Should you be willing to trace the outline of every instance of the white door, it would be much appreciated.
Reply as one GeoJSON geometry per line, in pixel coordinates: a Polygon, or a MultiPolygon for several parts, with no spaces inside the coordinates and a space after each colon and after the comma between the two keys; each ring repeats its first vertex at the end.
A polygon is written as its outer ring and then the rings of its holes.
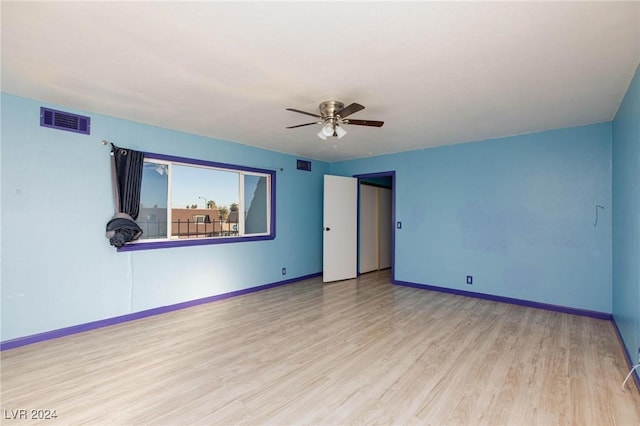
{"type": "Polygon", "coordinates": [[[323,282],[327,282],[355,278],[357,273],[357,179],[338,176],[324,175],[324,194],[323,217],[324,222],[323,237],[323,282]]]}

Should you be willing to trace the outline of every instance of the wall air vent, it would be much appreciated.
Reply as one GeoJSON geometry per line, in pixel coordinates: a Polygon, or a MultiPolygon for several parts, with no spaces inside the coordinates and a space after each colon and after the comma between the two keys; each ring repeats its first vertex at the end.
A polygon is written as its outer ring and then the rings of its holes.
{"type": "Polygon", "coordinates": [[[47,127],[68,131],[90,135],[90,117],[65,112],[43,107],[41,107],[40,118],[40,126],[47,127]]]}
{"type": "Polygon", "coordinates": [[[311,171],[311,161],[302,160],[298,159],[297,162],[297,168],[298,170],[311,171]]]}

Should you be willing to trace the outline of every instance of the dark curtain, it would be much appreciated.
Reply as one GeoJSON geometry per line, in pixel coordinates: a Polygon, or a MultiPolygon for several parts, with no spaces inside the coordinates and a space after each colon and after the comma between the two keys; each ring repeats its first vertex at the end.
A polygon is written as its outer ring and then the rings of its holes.
{"type": "Polygon", "coordinates": [[[138,239],[142,234],[142,230],[135,221],[139,214],[142,177],[144,158],[144,153],[128,149],[120,148],[112,144],[112,178],[115,212],[114,216],[106,225],[106,236],[112,245],[119,248],[131,241],[138,239]]]}
{"type": "Polygon", "coordinates": [[[117,212],[128,214],[133,220],[137,219],[139,212],[141,187],[144,156],[143,152],[120,148],[112,144],[112,153],[114,157],[115,171],[117,183],[118,201],[116,206],[117,212]]]}

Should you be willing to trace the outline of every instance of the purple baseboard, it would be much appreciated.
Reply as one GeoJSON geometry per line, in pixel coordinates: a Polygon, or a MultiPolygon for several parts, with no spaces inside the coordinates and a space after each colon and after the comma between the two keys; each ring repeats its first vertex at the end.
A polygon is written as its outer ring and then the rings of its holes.
{"type": "Polygon", "coordinates": [[[604,320],[612,320],[612,315],[608,313],[580,309],[544,303],[481,293],[467,291],[415,283],[397,280],[393,279],[392,283],[396,285],[441,292],[458,295],[477,298],[511,304],[548,310],[570,314],[591,317],[604,320]]]}
{"type": "MultiPolygon", "coordinates": [[[[625,344],[619,329],[617,322],[615,321],[615,317],[613,317],[612,320],[617,337],[625,357],[629,371],[635,365],[633,361],[631,355],[626,348],[625,344]]],[[[632,376],[634,380],[638,392],[640,392],[640,374],[637,370],[632,376]]]]}
{"type": "Polygon", "coordinates": [[[259,291],[300,281],[321,276],[321,272],[312,274],[236,291],[161,307],[154,308],[138,312],[77,325],[54,330],[0,342],[0,351],[6,350],[61,337],[84,332],[100,328],[144,318],[212,302],[259,291]]]}

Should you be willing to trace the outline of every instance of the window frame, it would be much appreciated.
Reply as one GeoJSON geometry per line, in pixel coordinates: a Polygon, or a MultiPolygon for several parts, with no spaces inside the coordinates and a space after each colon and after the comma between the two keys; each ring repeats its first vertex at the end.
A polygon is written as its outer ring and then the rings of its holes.
{"type": "MultiPolygon", "coordinates": [[[[117,250],[118,252],[194,246],[273,240],[276,236],[276,171],[272,170],[211,161],[145,152],[144,156],[145,160],[155,160],[166,163],[176,163],[181,165],[221,169],[232,171],[265,175],[269,175],[267,216],[268,233],[256,235],[232,236],[224,236],[209,238],[179,239],[161,239],[137,240],[126,244],[117,250]]],[[[171,220],[171,208],[168,204],[168,224],[171,220]]],[[[170,179],[168,193],[170,197],[172,191],[170,179]]],[[[243,191],[239,191],[239,197],[244,197],[243,191]]],[[[241,206],[245,205],[242,199],[241,206]]]]}

